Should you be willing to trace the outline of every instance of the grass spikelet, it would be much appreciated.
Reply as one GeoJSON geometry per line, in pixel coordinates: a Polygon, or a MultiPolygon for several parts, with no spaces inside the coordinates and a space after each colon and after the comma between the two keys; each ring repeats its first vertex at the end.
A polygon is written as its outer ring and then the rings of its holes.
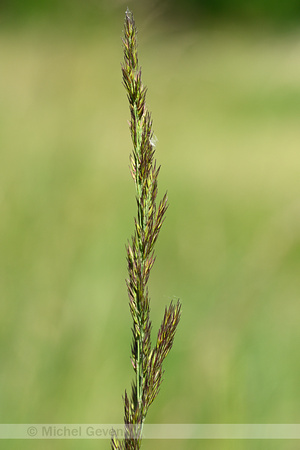
{"type": "Polygon", "coordinates": [[[158,183],[158,177],[160,170],[154,157],[156,136],[154,136],[151,115],[147,108],[146,99],[147,88],[143,85],[141,70],[138,62],[137,41],[137,31],[133,16],[128,9],[125,16],[124,35],[123,39],[124,59],[122,66],[123,83],[127,93],[130,111],[130,129],[133,146],[133,150],[130,159],[130,171],[135,184],[136,192],[137,216],[134,221],[134,233],[126,248],[128,273],[127,286],[130,310],[133,321],[132,331],[131,358],[133,368],[135,373],[130,397],[125,390],[124,403],[124,423],[129,426],[134,425],[134,436],[132,432],[132,428],[128,427],[124,440],[120,441],[114,436],[111,441],[111,449],[140,450],[142,428],[149,407],[158,394],[162,382],[163,368],[163,362],[172,347],[181,312],[181,304],[178,299],[176,304],[171,303],[166,309],[158,334],[155,346],[151,347],[151,334],[152,324],[150,318],[150,301],[147,284],[155,260],[154,247],[160,232],[168,206],[166,193],[157,203],[158,183]]]}

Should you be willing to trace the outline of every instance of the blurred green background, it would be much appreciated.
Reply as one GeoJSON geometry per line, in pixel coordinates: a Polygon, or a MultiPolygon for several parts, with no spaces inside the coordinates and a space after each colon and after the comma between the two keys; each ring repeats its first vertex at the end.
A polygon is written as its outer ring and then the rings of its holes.
{"type": "MultiPolygon", "coordinates": [[[[139,53],[157,138],[157,162],[162,165],[159,182],[160,194],[168,190],[170,205],[157,247],[157,259],[150,282],[154,334],[157,330],[166,304],[179,297],[184,305],[182,318],[173,349],[166,361],[165,381],[147,419],[147,423],[299,423],[300,375],[299,347],[300,281],[300,155],[300,59],[300,2],[216,0],[212,1],[96,1],[1,1],[0,38],[1,69],[0,84],[0,218],[1,368],[0,403],[2,423],[121,423],[123,419],[122,394],[129,389],[133,373],[130,362],[131,320],[127,302],[125,244],[132,233],[135,210],[134,189],[129,172],[130,139],[127,122],[129,114],[120,68],[122,57],[121,37],[126,5],[133,10],[139,30],[139,53]]],[[[144,441],[144,449],[294,449],[300,445],[294,441],[173,441],[144,441]]],[[[109,449],[109,441],[44,441],[5,441],[5,449],[109,449]]]]}

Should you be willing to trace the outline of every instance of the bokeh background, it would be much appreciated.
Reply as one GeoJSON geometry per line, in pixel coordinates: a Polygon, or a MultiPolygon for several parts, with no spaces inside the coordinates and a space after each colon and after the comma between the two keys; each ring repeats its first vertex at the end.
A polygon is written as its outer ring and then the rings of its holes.
{"type": "MultiPolygon", "coordinates": [[[[125,282],[126,275],[125,244],[132,232],[135,211],[134,188],[129,172],[130,139],[127,122],[129,113],[120,73],[122,26],[127,5],[134,12],[139,31],[139,49],[144,81],[148,88],[148,103],[153,116],[157,145],[157,160],[162,166],[159,182],[160,194],[168,190],[170,207],[157,246],[157,259],[150,282],[154,334],[157,330],[166,304],[179,297],[183,304],[182,318],[173,349],[165,363],[165,380],[148,416],[147,423],[300,423],[300,362],[299,358],[300,270],[300,124],[300,3],[295,0],[240,1],[236,0],[135,1],[111,0],[1,0],[0,39],[1,70],[0,81],[0,219],[1,369],[0,405],[1,423],[121,423],[123,419],[122,394],[129,388],[133,374],[130,361],[131,325],[125,282]]],[[[292,449],[299,448],[297,441],[173,441],[145,441],[143,449],[292,449]]],[[[5,449],[108,449],[109,441],[6,441],[5,449]]]]}

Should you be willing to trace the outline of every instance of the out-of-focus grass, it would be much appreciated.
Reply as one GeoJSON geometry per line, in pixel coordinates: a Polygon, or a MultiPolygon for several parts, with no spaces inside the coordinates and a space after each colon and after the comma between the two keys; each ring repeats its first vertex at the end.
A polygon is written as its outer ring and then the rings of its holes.
{"type": "MultiPolygon", "coordinates": [[[[140,36],[140,57],[158,142],[157,157],[162,166],[159,191],[169,190],[170,209],[160,239],[150,287],[155,331],[169,298],[180,297],[183,303],[183,315],[173,350],[166,363],[165,383],[149,414],[148,423],[297,423],[299,419],[299,324],[300,260],[299,141],[300,91],[299,36],[269,37],[233,30],[172,33],[167,30],[146,28],[140,36]]],[[[130,141],[126,121],[129,115],[120,76],[121,27],[86,34],[36,27],[2,29],[0,36],[1,69],[0,88],[1,157],[0,168],[1,383],[0,398],[2,423],[122,423],[122,395],[132,376],[129,354],[131,327],[125,284],[126,268],[124,244],[132,231],[135,209],[134,192],[129,172],[130,141]]],[[[293,449],[293,441],[145,442],[144,448],[264,449],[293,449]]],[[[43,441],[44,449],[71,449],[108,448],[108,441],[43,441]]],[[[40,448],[40,442],[23,441],[22,448],[40,448]]],[[[11,441],[6,448],[19,448],[19,442],[11,441]]]]}

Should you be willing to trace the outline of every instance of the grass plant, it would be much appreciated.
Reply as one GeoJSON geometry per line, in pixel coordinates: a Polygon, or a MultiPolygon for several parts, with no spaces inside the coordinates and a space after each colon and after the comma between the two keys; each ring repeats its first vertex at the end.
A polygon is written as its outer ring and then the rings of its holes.
{"type": "Polygon", "coordinates": [[[130,310],[133,321],[132,333],[133,337],[131,348],[131,360],[135,375],[130,398],[125,390],[124,405],[124,424],[138,427],[134,429],[127,427],[123,443],[113,437],[111,443],[111,449],[140,449],[142,426],[146,417],[148,409],[158,394],[162,380],[163,370],[163,362],[172,347],[181,312],[181,304],[178,300],[175,305],[172,301],[165,311],[155,344],[152,349],[151,340],[150,300],[147,285],[151,269],[155,261],[154,247],[163,223],[168,205],[166,193],[157,205],[158,177],[160,170],[154,158],[155,146],[151,115],[146,106],[146,95],[147,89],[142,82],[137,50],[137,32],[133,16],[128,9],[125,16],[125,25],[123,42],[124,48],[124,62],[122,66],[123,82],[127,92],[130,110],[130,129],[133,146],[133,151],[130,158],[131,174],[134,181],[136,190],[137,216],[134,221],[135,226],[131,242],[127,246],[127,255],[128,277],[127,282],[130,310]]]}
{"type": "MultiPolygon", "coordinates": [[[[188,299],[171,356],[165,360],[165,380],[160,393],[147,415],[146,423],[298,423],[299,411],[300,274],[299,155],[300,73],[299,57],[300,35],[284,33],[274,36],[245,28],[189,29],[171,33],[170,20],[159,24],[157,18],[144,18],[140,13],[139,53],[144,82],[147,76],[155,133],[159,138],[156,156],[162,167],[158,180],[161,194],[167,187],[170,206],[156,248],[157,257],[149,283],[154,343],[160,312],[174,294],[188,299]]],[[[120,14],[113,17],[112,25],[70,31],[69,24],[39,23],[16,23],[1,27],[1,117],[0,264],[2,385],[0,411],[5,423],[102,423],[123,413],[121,397],[125,387],[130,388],[131,371],[128,364],[130,331],[123,281],[126,277],[123,245],[131,233],[134,184],[127,173],[127,106],[120,80],[120,14]]],[[[221,450],[295,450],[294,440],[223,440],[221,450]]],[[[147,440],[143,441],[142,449],[215,450],[221,447],[217,440],[147,440]]],[[[109,448],[110,442],[100,439],[43,440],[43,450],[88,450],[109,448]]],[[[22,450],[40,450],[40,440],[22,440],[22,450]]],[[[5,441],[5,450],[20,450],[20,440],[5,441]]]]}

